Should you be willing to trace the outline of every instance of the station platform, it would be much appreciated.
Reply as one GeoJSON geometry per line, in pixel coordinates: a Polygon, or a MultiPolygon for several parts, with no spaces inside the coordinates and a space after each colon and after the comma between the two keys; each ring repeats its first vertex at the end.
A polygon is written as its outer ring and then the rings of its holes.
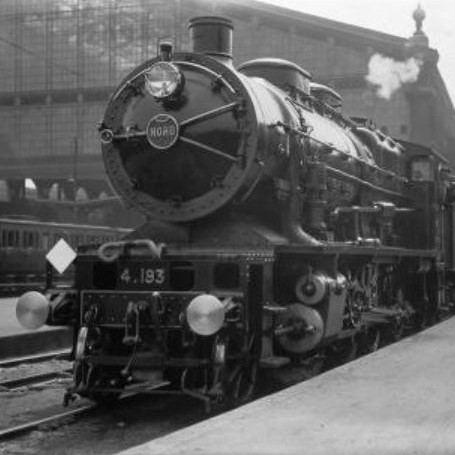
{"type": "Polygon", "coordinates": [[[455,317],[416,335],[338,368],[242,407],[142,445],[123,451],[121,455],[194,454],[245,455],[249,454],[316,455],[439,455],[455,453],[455,317]]]}
{"type": "Polygon", "coordinates": [[[68,348],[70,348],[72,339],[72,330],[68,328],[56,327],[49,327],[45,326],[37,330],[27,330],[20,325],[16,318],[16,304],[17,298],[2,298],[0,301],[0,360],[4,360],[9,358],[25,356],[68,348]]]}

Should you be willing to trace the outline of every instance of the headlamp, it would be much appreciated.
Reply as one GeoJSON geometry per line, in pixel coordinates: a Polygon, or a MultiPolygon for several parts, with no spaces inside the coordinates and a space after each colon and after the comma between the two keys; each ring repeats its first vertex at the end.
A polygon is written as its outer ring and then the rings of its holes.
{"type": "Polygon", "coordinates": [[[186,310],[186,319],[192,331],[199,335],[206,336],[210,336],[217,332],[223,325],[225,318],[225,307],[219,299],[212,295],[208,294],[202,294],[192,299],[186,310]]]}
{"type": "Polygon", "coordinates": [[[145,87],[150,94],[156,98],[163,99],[179,92],[183,85],[183,77],[178,67],[174,64],[165,61],[161,61],[154,64],[144,73],[145,87]]]}
{"type": "Polygon", "coordinates": [[[16,306],[16,316],[20,324],[27,329],[38,329],[46,323],[50,310],[50,305],[48,299],[42,294],[36,291],[30,291],[22,295],[18,300],[16,306]]]}

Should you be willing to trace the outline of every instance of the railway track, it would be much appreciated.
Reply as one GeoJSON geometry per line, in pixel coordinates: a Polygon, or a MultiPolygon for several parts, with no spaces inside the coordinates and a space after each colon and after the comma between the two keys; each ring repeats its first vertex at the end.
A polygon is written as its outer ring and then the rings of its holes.
{"type": "Polygon", "coordinates": [[[2,370],[4,378],[0,382],[0,392],[12,391],[26,387],[30,387],[42,385],[51,381],[62,378],[69,378],[71,375],[71,369],[56,369],[51,367],[51,365],[47,366],[43,365],[40,369],[42,371],[34,371],[24,375],[23,372],[14,368],[28,365],[32,365],[54,360],[67,360],[71,351],[65,350],[60,351],[49,352],[31,356],[8,359],[0,362],[0,370],[2,370]]]}
{"type": "Polygon", "coordinates": [[[5,441],[16,437],[46,425],[56,424],[65,420],[83,415],[96,408],[96,404],[89,404],[77,408],[43,418],[31,421],[23,424],[0,430],[0,441],[5,441]]]}
{"type": "MultiPolygon", "coordinates": [[[[45,371],[32,371],[31,373],[19,376],[20,371],[15,367],[29,366],[33,369],[33,365],[44,364],[53,360],[68,360],[71,350],[57,350],[59,351],[48,352],[30,356],[7,359],[0,362],[0,368],[7,377],[12,371],[12,377],[4,379],[0,381],[0,392],[13,392],[27,388],[32,389],[50,384],[54,381],[71,377],[71,369],[66,368],[54,370],[44,367],[45,371]]],[[[32,420],[28,422],[13,426],[0,430],[0,441],[8,440],[34,430],[43,426],[55,424],[69,418],[75,417],[83,414],[94,408],[95,404],[87,404],[73,409],[32,420]]]]}
{"type": "Polygon", "coordinates": [[[0,368],[9,368],[23,364],[30,364],[43,362],[49,360],[69,360],[71,350],[67,349],[63,349],[61,350],[51,351],[32,355],[12,358],[8,358],[0,361],[0,368]]]}
{"type": "MultiPolygon", "coordinates": [[[[38,387],[44,386],[60,379],[70,379],[72,375],[71,369],[66,368],[57,370],[34,372],[24,375],[19,369],[24,365],[30,365],[31,367],[35,364],[44,364],[55,359],[60,360],[67,360],[70,354],[70,350],[60,350],[31,356],[8,359],[0,362],[0,370],[3,370],[3,375],[8,377],[8,372],[13,372],[13,377],[0,380],[0,393],[16,392],[25,388],[31,390],[38,387]]],[[[40,428],[54,428],[60,424],[75,423],[76,418],[87,415],[92,410],[103,408],[95,403],[90,403],[86,404],[73,404],[73,409],[66,410],[62,412],[50,412],[49,416],[41,417],[20,424],[0,429],[0,442],[10,440],[40,428]]],[[[132,387],[123,396],[118,399],[122,402],[132,398],[138,394],[132,387]]]]}
{"type": "Polygon", "coordinates": [[[14,391],[14,390],[29,386],[35,386],[42,385],[50,381],[61,378],[70,377],[70,370],[63,371],[55,371],[33,374],[24,376],[19,378],[9,379],[0,382],[0,390],[7,391],[14,391]]]}
{"type": "Polygon", "coordinates": [[[61,378],[70,377],[71,369],[55,369],[50,365],[46,367],[45,362],[56,360],[69,360],[70,350],[58,350],[60,351],[48,352],[30,356],[7,359],[0,362],[0,369],[3,373],[0,382],[0,391],[12,391],[20,388],[40,385],[53,380],[61,378]],[[42,371],[33,371],[24,375],[23,372],[15,368],[29,365],[33,370],[32,365],[45,364],[38,369],[42,371]]]}
{"type": "MultiPolygon", "coordinates": [[[[95,403],[90,403],[86,404],[83,404],[66,411],[50,415],[43,418],[39,418],[25,423],[13,426],[0,430],[0,442],[7,441],[41,428],[55,428],[56,426],[71,423],[71,424],[76,423],[78,418],[89,416],[97,411],[105,412],[105,407],[95,403]]],[[[116,407],[119,403],[123,404],[138,397],[139,393],[133,391],[129,391],[119,398],[115,405],[116,407]]],[[[155,410],[161,409],[163,403],[157,402],[148,409],[151,413],[155,410]]],[[[168,394],[163,394],[162,397],[164,397],[168,394]]]]}

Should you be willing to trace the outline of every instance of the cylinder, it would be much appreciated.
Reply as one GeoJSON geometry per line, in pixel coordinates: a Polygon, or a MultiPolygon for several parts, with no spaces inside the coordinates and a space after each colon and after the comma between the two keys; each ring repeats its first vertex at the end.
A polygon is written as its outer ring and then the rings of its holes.
{"type": "Polygon", "coordinates": [[[317,346],[323,338],[324,332],[324,322],[320,314],[316,309],[298,303],[294,303],[287,306],[287,311],[278,317],[278,322],[282,327],[289,328],[290,332],[286,331],[282,331],[278,338],[279,343],[285,351],[296,354],[302,354],[309,351],[317,346]]]}
{"type": "Polygon", "coordinates": [[[220,17],[207,16],[191,18],[188,26],[193,48],[193,52],[206,54],[219,59],[225,62],[232,62],[233,34],[233,23],[228,19],[220,17]]]}

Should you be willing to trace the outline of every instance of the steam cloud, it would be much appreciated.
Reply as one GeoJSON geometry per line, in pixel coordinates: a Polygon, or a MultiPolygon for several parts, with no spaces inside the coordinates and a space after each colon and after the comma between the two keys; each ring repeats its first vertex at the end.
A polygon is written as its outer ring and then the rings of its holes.
{"type": "Polygon", "coordinates": [[[376,91],[377,96],[386,99],[390,99],[391,95],[404,84],[415,82],[418,78],[422,62],[413,57],[405,61],[396,61],[391,58],[378,54],[374,54],[371,58],[368,65],[369,70],[369,74],[365,77],[368,82],[377,86],[376,91]]]}

